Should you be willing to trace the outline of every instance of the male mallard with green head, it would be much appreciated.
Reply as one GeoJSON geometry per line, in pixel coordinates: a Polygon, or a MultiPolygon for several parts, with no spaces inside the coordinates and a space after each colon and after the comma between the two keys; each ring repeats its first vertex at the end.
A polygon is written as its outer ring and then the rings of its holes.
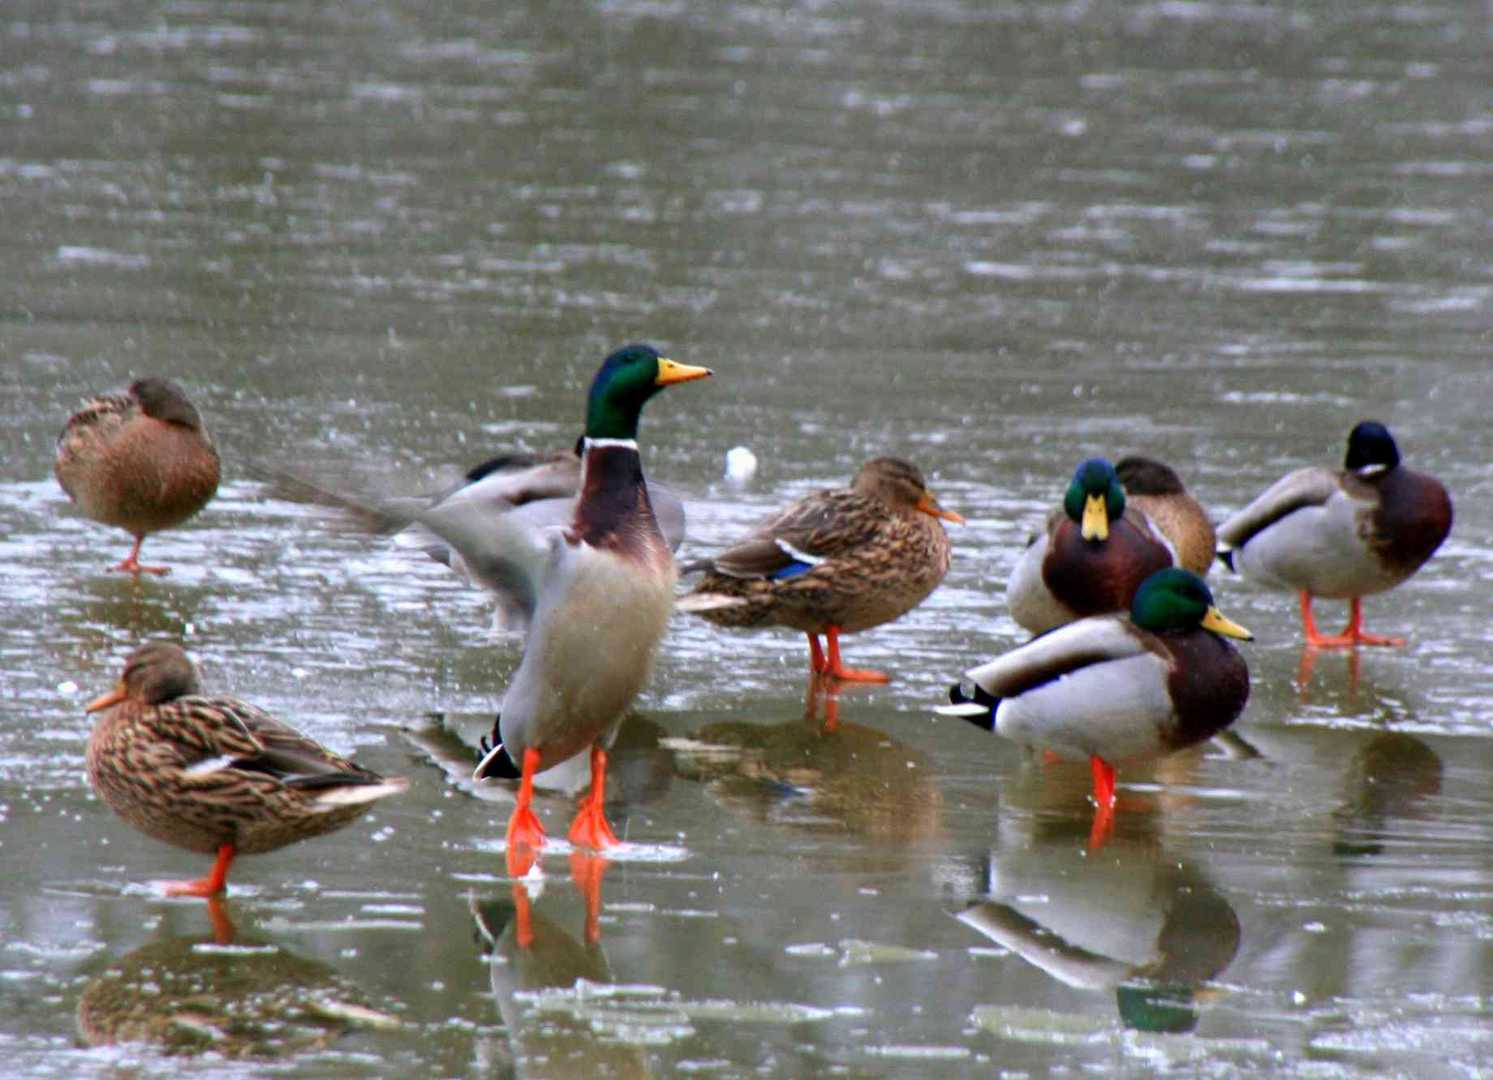
{"type": "Polygon", "coordinates": [[[566,526],[536,525],[517,513],[495,515],[466,500],[448,500],[423,509],[398,511],[407,523],[418,523],[451,547],[478,578],[505,581],[528,626],[522,660],[508,688],[492,736],[496,741],[476,768],[475,778],[517,778],[522,781],[507,831],[507,863],[511,874],[526,874],[546,836],[532,805],[533,776],[589,749],[592,783],[569,833],[572,843],[600,849],[618,843],[604,816],[606,751],[626,710],[645,683],[671,611],[676,569],[670,548],[658,525],[645,485],[636,437],[643,404],[665,387],[710,376],[710,369],[672,362],[647,345],[629,345],[611,354],[596,373],[588,396],[579,493],[566,526]]]}
{"type": "Polygon", "coordinates": [[[366,811],[375,800],[406,790],[407,780],[384,777],[351,763],[255,707],[235,698],[202,696],[195,668],[179,645],[155,641],[133,652],[115,689],[88,704],[87,712],[100,714],[87,746],[87,773],[96,792],[119,816],[150,836],[179,847],[217,856],[212,873],[196,881],[166,883],[167,895],[215,896],[225,889],[228,870],[236,855],[265,852],[340,828],[366,811]]]}
{"type": "Polygon", "coordinates": [[[1045,531],[1035,538],[1020,556],[1008,582],[1006,598],[1013,619],[1036,635],[1084,616],[1127,610],[1141,582],[1155,571],[1175,564],[1174,550],[1144,514],[1129,503],[1114,466],[1104,458],[1092,458],[1079,464],[1060,507],[1049,513],[1045,531]]]}
{"type": "Polygon", "coordinates": [[[1251,639],[1250,633],[1220,614],[1205,583],[1190,571],[1168,567],[1150,575],[1136,592],[1128,614],[1090,616],[1046,633],[990,662],[965,672],[966,683],[951,689],[952,705],[939,708],[1028,746],[1047,749],[1064,758],[1089,759],[1093,770],[1095,799],[1102,810],[1113,806],[1115,761],[1158,757],[1206,740],[1233,723],[1248,701],[1249,681],[1245,661],[1225,638],[1251,639]]]}
{"type": "Polygon", "coordinates": [[[131,573],[167,574],[168,568],[142,565],[138,556],[145,536],[181,523],[202,508],[215,494],[220,478],[219,456],[199,414],[178,385],[163,378],[149,377],[136,380],[125,393],[100,395],[69,419],[58,439],[55,472],[60,485],[86,516],[105,524],[121,527],[134,536],[134,544],[127,557],[111,569],[131,573]]]}
{"type": "Polygon", "coordinates": [[[867,629],[899,617],[923,601],[944,578],[951,559],[949,539],[939,519],[962,524],[963,518],[939,505],[916,466],[895,457],[878,457],[863,464],[851,488],[824,490],[793,503],[756,530],[749,538],[714,557],[687,565],[685,571],[704,570],[704,578],[677,606],[724,627],[780,625],[803,631],[809,638],[812,672],[844,680],[887,681],[886,674],[843,666],[838,635],[867,629]],[[827,656],[817,638],[826,637],[827,656]]]}
{"type": "Polygon", "coordinates": [[[1361,597],[1388,590],[1406,580],[1431,557],[1449,533],[1453,518],[1452,502],[1444,486],[1435,478],[1403,467],[1394,438],[1382,423],[1363,420],[1349,434],[1344,470],[1310,467],[1294,471],[1272,485],[1220,527],[1218,556],[1230,569],[1269,587],[1299,593],[1304,630],[1309,646],[1404,645],[1404,639],[1367,633],[1362,626],[1361,597]],[[1350,623],[1340,635],[1323,635],[1317,629],[1312,611],[1313,597],[1350,600],[1350,623]]]}

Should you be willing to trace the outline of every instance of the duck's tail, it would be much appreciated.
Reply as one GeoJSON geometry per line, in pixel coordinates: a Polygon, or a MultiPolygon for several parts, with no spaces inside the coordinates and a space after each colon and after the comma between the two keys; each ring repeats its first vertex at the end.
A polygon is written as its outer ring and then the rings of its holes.
{"type": "Polygon", "coordinates": [[[940,715],[957,716],[987,731],[995,731],[996,710],[1001,700],[972,682],[952,685],[949,690],[950,705],[936,707],[934,711],[940,715]]]}

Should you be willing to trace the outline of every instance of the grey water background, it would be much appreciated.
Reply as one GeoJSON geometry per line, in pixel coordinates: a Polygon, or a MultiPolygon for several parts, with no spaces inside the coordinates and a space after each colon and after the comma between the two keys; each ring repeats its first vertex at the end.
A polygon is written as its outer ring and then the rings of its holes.
{"type": "MultiPolygon", "coordinates": [[[[1478,3],[754,3],[63,3],[11,0],[0,27],[0,1056],[13,1076],[1150,1076],[1482,1076],[1493,1053],[1493,889],[1489,642],[1493,140],[1489,9],[1478,3]],[[320,469],[416,491],[499,448],[563,446],[578,432],[582,389],[609,348],[639,338],[718,373],[651,403],[642,428],[648,466],[689,498],[692,554],[714,550],[791,497],[846,480],[864,458],[889,451],[918,462],[945,503],[967,515],[946,584],[910,616],[847,641],[848,662],[893,670],[890,687],[845,689],[830,732],[797,634],[732,634],[678,616],[618,755],[614,821],[630,843],[605,872],[599,946],[584,945],[582,900],[561,853],[546,857],[530,950],[502,937],[504,789],[474,793],[460,777],[518,659],[517,643],[489,635],[487,602],[443,570],[276,498],[247,469],[251,461],[320,469]],[[1420,576],[1366,606],[1369,628],[1408,634],[1407,649],[1304,655],[1294,600],[1214,574],[1220,606],[1252,629],[1253,694],[1233,744],[1122,772],[1119,825],[1107,849],[1087,852],[1086,770],[1030,765],[1014,747],[928,712],[960,669],[1020,641],[1001,598],[1016,553],[1084,455],[1145,451],[1173,463],[1218,518],[1290,467],[1339,461],[1347,428],[1366,415],[1389,422],[1410,465],[1439,474],[1457,501],[1454,534],[1420,576]],[[111,685],[132,646],[159,634],[184,640],[213,689],[243,696],[378,769],[412,777],[412,790],[342,833],[238,865],[228,902],[246,956],[283,959],[268,980],[293,993],[335,982],[399,1026],[357,1024],[321,1040],[269,1011],[272,1049],[250,1062],[85,1044],[75,1017],[108,972],[143,970],[135,1000],[146,1012],[168,968],[189,976],[212,957],[205,904],[160,900],[144,882],[202,872],[201,860],[136,835],[90,795],[82,769],[87,699],[111,685]],[[225,456],[225,486],[198,519],[145,545],[173,574],[137,583],[105,573],[128,539],[74,516],[49,473],[55,434],[81,398],[146,372],[179,378],[206,416],[225,456]],[[1143,1031],[1159,1011],[1135,986],[1163,987],[1191,1031],[1143,1031]],[[722,479],[724,451],[742,443],[762,460],[745,488],[722,479]],[[500,940],[484,942],[473,918],[494,912],[500,940]]],[[[551,795],[541,812],[562,832],[570,801],[551,795]]]]}

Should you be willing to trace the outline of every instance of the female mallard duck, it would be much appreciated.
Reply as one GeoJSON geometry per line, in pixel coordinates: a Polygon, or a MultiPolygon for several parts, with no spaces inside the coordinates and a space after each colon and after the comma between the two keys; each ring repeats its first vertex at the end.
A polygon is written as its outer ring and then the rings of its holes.
{"type": "Polygon", "coordinates": [[[953,704],[940,709],[1026,745],[1048,749],[1063,757],[1091,760],[1095,800],[1102,810],[1114,804],[1114,763],[1127,758],[1156,757],[1204,741],[1230,725],[1244,709],[1250,685],[1245,661],[1223,637],[1251,640],[1250,633],[1220,614],[1205,583],[1190,571],[1170,567],[1151,574],[1135,594],[1128,617],[1119,613],[1081,619],[1041,636],[965,674],[974,689],[952,688],[953,704]]]}
{"type": "Polygon", "coordinates": [[[1219,557],[1232,569],[1269,587],[1299,592],[1303,624],[1309,646],[1402,645],[1405,639],[1366,633],[1362,625],[1361,597],[1390,589],[1406,580],[1429,558],[1449,534],[1453,518],[1452,503],[1444,486],[1436,478],[1402,467],[1397,446],[1385,425],[1364,420],[1350,431],[1344,470],[1315,467],[1299,469],[1278,480],[1218,529],[1219,557]],[[1319,634],[1312,612],[1313,597],[1350,600],[1350,622],[1341,635],[1319,634]]]}
{"type": "Polygon", "coordinates": [[[1127,610],[1141,582],[1157,570],[1174,565],[1174,553],[1165,538],[1137,508],[1130,505],[1114,467],[1106,459],[1092,458],[1079,464],[1060,507],[1049,513],[1045,532],[1034,539],[1019,558],[1007,585],[1007,603],[1014,621],[1035,635],[1085,616],[1127,610]]]}
{"type": "Polygon", "coordinates": [[[169,568],[141,565],[138,557],[146,535],[179,524],[200,510],[215,494],[220,478],[219,456],[196,409],[177,385],[165,379],[150,377],[136,380],[124,394],[106,394],[91,400],[68,420],[58,440],[55,473],[62,488],[86,516],[105,524],[121,527],[134,536],[132,551],[113,570],[134,573],[166,574],[169,568]]]}
{"type": "Polygon", "coordinates": [[[1215,558],[1216,539],[1214,527],[1200,503],[1187,490],[1177,473],[1166,464],[1143,456],[1130,455],[1115,463],[1115,470],[1130,504],[1142,513],[1170,543],[1177,555],[1177,565],[1205,578],[1215,558]]]}
{"type": "Polygon", "coordinates": [[[517,801],[507,829],[507,864],[512,875],[526,874],[546,835],[531,805],[534,775],[590,749],[592,786],[569,832],[572,842],[598,849],[618,843],[604,816],[606,752],[626,709],[644,685],[671,611],[677,568],[657,522],[643,477],[636,436],[643,405],[665,386],[710,376],[710,369],[671,362],[647,345],[630,345],[609,355],[593,380],[588,399],[579,493],[566,526],[535,525],[518,512],[495,515],[464,500],[447,500],[422,509],[390,509],[406,523],[418,523],[457,552],[476,577],[504,581],[521,607],[528,627],[523,657],[508,689],[492,736],[497,742],[477,766],[475,778],[522,778],[517,801]]]}
{"type": "Polygon", "coordinates": [[[718,555],[686,566],[684,571],[705,570],[705,577],[677,606],[719,625],[738,627],[780,625],[802,630],[809,638],[812,672],[844,680],[888,681],[884,673],[843,667],[838,635],[867,629],[899,617],[925,599],[944,578],[950,564],[950,542],[938,518],[962,524],[962,516],[941,508],[916,467],[895,457],[880,457],[864,463],[850,489],[824,490],[795,502],[756,530],[748,539],[718,555]],[[817,638],[821,633],[827,638],[827,657],[817,638]]]}
{"type": "Polygon", "coordinates": [[[188,850],[217,854],[211,874],[196,881],[166,883],[167,895],[215,896],[224,890],[229,867],[237,854],[262,853],[339,828],[364,813],[375,800],[406,790],[407,780],[383,777],[353,764],[236,697],[201,697],[195,668],[179,645],[153,641],[129,656],[117,688],[88,704],[87,712],[101,714],[87,744],[87,771],[94,789],[117,814],[150,836],[188,850]]]}

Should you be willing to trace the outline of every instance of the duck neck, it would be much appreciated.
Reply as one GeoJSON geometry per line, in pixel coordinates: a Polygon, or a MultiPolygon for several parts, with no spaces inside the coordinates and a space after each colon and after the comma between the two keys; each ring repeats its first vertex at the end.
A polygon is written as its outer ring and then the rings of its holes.
{"type": "Polygon", "coordinates": [[[588,438],[584,440],[580,488],[570,532],[573,539],[597,547],[619,548],[625,546],[632,537],[659,533],[644,483],[641,461],[635,440],[624,438],[588,438]]]}

